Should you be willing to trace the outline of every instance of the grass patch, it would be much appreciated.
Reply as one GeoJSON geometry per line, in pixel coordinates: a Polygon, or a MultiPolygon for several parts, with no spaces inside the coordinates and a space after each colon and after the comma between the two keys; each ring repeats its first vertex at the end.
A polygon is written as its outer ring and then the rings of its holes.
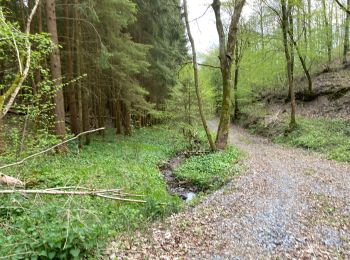
{"type": "MultiPolygon", "coordinates": [[[[91,145],[86,147],[79,154],[76,148],[76,144],[71,144],[71,152],[66,156],[42,156],[19,167],[8,169],[5,173],[19,178],[31,184],[33,188],[45,188],[78,185],[96,189],[115,188],[122,188],[127,192],[146,195],[147,204],[131,204],[89,197],[30,196],[27,198],[19,194],[10,196],[0,195],[0,257],[17,259],[30,258],[34,259],[43,258],[59,258],[68,259],[92,256],[96,258],[104,247],[109,237],[113,237],[119,233],[136,229],[156,218],[162,217],[178,209],[181,204],[180,199],[169,195],[164,181],[157,166],[179,151],[187,147],[183,136],[172,130],[157,128],[149,128],[136,131],[133,137],[115,137],[112,133],[94,139],[91,145]]],[[[0,164],[5,163],[6,158],[0,158],[0,164]]]]}
{"type": "Polygon", "coordinates": [[[296,129],[287,135],[281,134],[273,139],[278,143],[284,143],[296,147],[308,149],[326,154],[327,158],[339,161],[350,162],[350,122],[342,120],[316,119],[311,119],[299,118],[297,122],[298,124],[296,129]]]}
{"type": "Polygon", "coordinates": [[[237,162],[240,157],[240,153],[235,147],[230,147],[225,150],[214,153],[191,157],[186,160],[182,165],[175,170],[175,175],[181,180],[188,180],[202,191],[213,190],[217,189],[222,186],[233,177],[232,176],[240,171],[240,167],[238,166],[237,162]]]}
{"type": "Polygon", "coordinates": [[[260,116],[245,114],[245,116],[240,123],[252,133],[264,136],[272,140],[277,143],[285,144],[291,147],[295,147],[307,149],[325,154],[329,160],[330,159],[345,162],[350,162],[350,121],[335,119],[319,119],[297,118],[297,126],[293,131],[289,131],[289,118],[288,116],[283,119],[280,119],[272,124],[266,124],[265,119],[266,116],[260,116]],[[244,120],[249,117],[254,118],[254,120],[245,122],[244,120]]]}

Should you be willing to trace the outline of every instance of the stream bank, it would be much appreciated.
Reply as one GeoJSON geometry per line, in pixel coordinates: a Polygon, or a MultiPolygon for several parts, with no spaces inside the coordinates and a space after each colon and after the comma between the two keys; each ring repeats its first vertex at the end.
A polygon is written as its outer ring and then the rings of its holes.
{"type": "Polygon", "coordinates": [[[159,168],[164,177],[165,183],[166,181],[168,191],[171,195],[178,196],[185,201],[188,202],[195,198],[199,191],[203,191],[198,188],[195,184],[193,184],[191,180],[182,180],[177,177],[175,173],[176,169],[184,163],[187,158],[194,156],[204,155],[210,153],[207,151],[187,151],[178,153],[173,157],[167,161],[162,165],[159,168]]]}

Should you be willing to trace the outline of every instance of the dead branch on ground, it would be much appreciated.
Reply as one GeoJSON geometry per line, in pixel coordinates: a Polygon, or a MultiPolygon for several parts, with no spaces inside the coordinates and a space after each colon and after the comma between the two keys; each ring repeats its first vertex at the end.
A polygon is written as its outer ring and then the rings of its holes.
{"type": "Polygon", "coordinates": [[[125,193],[120,189],[111,189],[99,190],[91,189],[83,187],[62,187],[58,188],[54,188],[38,190],[23,190],[25,189],[17,190],[16,189],[10,190],[0,190],[0,194],[6,195],[9,194],[22,194],[27,195],[31,194],[40,195],[38,194],[45,195],[68,196],[86,196],[97,197],[111,200],[127,202],[136,203],[144,203],[147,201],[140,199],[134,199],[136,198],[140,198],[144,197],[144,195],[125,193]]]}

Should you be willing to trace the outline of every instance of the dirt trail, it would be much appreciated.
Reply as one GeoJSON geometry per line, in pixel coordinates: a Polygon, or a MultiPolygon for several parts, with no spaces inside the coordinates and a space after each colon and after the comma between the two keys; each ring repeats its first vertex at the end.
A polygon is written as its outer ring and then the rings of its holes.
{"type": "Polygon", "coordinates": [[[284,258],[331,258],[350,259],[350,165],[327,160],[318,155],[301,150],[285,148],[271,143],[265,139],[247,134],[244,130],[234,127],[230,135],[230,142],[247,153],[246,166],[247,172],[222,189],[212,194],[196,207],[170,217],[163,223],[155,223],[147,234],[139,234],[131,240],[127,239],[113,243],[108,252],[110,258],[118,257],[124,259],[235,259],[284,258]]]}

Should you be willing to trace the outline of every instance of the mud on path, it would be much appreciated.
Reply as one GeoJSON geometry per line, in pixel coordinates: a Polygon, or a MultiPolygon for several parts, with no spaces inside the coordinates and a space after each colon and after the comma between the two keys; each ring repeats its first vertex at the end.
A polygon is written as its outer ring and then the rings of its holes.
{"type": "Polygon", "coordinates": [[[242,129],[233,127],[230,136],[230,142],[248,154],[245,162],[247,173],[237,178],[224,188],[212,194],[197,206],[170,217],[163,223],[156,223],[144,234],[138,233],[133,238],[117,239],[108,250],[108,258],[133,259],[232,259],[295,258],[350,259],[350,165],[327,160],[318,155],[301,150],[285,148],[274,144],[265,139],[250,135],[242,129]]]}

